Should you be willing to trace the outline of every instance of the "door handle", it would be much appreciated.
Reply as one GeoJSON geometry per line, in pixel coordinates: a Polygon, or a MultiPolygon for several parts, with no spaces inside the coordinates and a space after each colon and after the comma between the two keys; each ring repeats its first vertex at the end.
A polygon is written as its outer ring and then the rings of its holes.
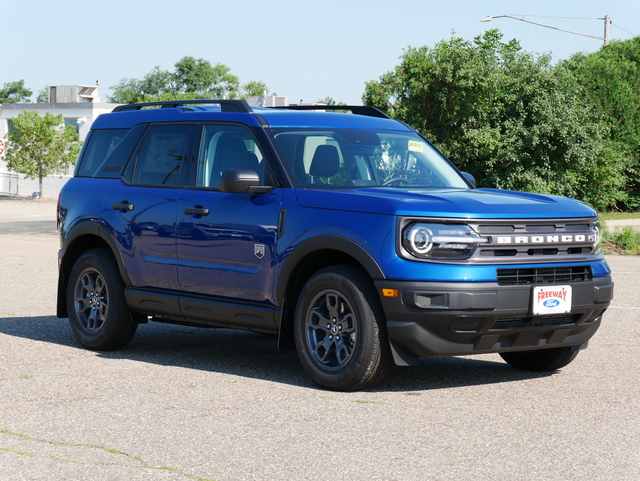
{"type": "Polygon", "coordinates": [[[120,202],[116,202],[112,204],[112,209],[122,211],[131,211],[134,209],[134,205],[130,203],[126,200],[124,200],[120,202]]]}
{"type": "Polygon", "coordinates": [[[198,205],[194,206],[184,207],[184,213],[188,215],[194,215],[205,216],[209,215],[210,211],[208,208],[205,208],[201,205],[198,205]]]}

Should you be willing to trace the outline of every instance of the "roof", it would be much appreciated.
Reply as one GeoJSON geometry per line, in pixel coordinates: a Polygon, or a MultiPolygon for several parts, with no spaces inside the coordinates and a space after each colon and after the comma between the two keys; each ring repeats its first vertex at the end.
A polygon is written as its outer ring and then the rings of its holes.
{"type": "Polygon", "coordinates": [[[197,100],[166,101],[124,105],[115,108],[112,113],[101,115],[93,124],[92,129],[129,128],[140,123],[177,121],[175,122],[190,121],[216,121],[237,122],[252,126],[297,128],[302,127],[320,128],[324,127],[411,131],[409,127],[402,123],[391,119],[382,112],[372,107],[358,106],[292,106],[281,108],[250,107],[244,100],[216,100],[205,99],[197,100]],[[353,114],[333,112],[333,110],[349,110],[353,114]],[[317,110],[330,110],[330,112],[317,110]]]}

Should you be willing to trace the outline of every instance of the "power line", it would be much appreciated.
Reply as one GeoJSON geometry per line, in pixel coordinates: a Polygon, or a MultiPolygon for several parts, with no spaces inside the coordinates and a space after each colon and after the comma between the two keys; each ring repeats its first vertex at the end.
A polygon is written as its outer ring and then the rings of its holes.
{"type": "Polygon", "coordinates": [[[571,17],[553,16],[531,15],[525,15],[519,14],[521,15],[514,15],[512,16],[526,17],[524,16],[531,17],[543,18],[562,19],[570,19],[589,20],[601,20],[601,18],[587,17],[571,17]]]}
{"type": "Polygon", "coordinates": [[[616,27],[622,30],[632,36],[636,36],[630,32],[619,25],[617,24],[612,24],[612,26],[616,27]]]}
{"type": "MultiPolygon", "coordinates": [[[[584,20],[603,20],[603,18],[585,17],[576,17],[556,16],[534,15],[528,15],[518,14],[520,15],[508,14],[514,17],[519,17],[523,19],[526,17],[542,18],[557,19],[561,19],[584,20]]],[[[611,25],[616,27],[622,30],[631,36],[635,36],[634,34],[625,29],[621,26],[612,22],[611,25]]]]}

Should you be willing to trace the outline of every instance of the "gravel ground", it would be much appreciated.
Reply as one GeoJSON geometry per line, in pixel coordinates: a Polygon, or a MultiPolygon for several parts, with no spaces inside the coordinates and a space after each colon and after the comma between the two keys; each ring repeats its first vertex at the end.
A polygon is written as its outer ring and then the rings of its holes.
{"type": "Polygon", "coordinates": [[[569,366],[555,374],[522,373],[507,366],[497,355],[422,360],[417,367],[393,368],[385,381],[371,391],[339,394],[318,389],[305,376],[294,353],[278,353],[274,341],[252,333],[200,329],[152,323],[140,327],[132,342],[123,350],[107,353],[90,352],[79,347],[66,321],[55,318],[58,237],[23,226],[22,232],[8,233],[7,227],[16,223],[53,221],[51,204],[1,202],[0,207],[0,248],[3,260],[0,287],[0,480],[337,480],[493,480],[497,479],[546,480],[640,480],[640,257],[609,256],[616,283],[616,297],[591,345],[569,366]]]}

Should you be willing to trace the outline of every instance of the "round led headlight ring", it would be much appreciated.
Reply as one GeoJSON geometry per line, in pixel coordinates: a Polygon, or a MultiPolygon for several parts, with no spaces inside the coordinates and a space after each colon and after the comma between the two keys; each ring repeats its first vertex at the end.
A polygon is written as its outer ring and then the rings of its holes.
{"type": "Polygon", "coordinates": [[[409,243],[408,248],[411,252],[417,255],[424,255],[428,253],[433,246],[433,232],[422,225],[417,224],[410,227],[406,233],[406,239],[409,243]]]}

